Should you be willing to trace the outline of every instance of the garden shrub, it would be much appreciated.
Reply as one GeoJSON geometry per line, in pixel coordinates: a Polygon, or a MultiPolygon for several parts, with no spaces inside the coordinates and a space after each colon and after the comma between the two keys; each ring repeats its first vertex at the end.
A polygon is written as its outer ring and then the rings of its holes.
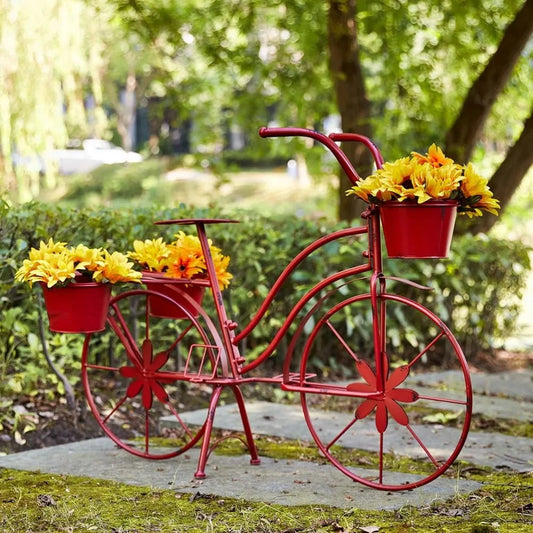
{"type": "MultiPolygon", "coordinates": [[[[122,251],[130,250],[133,240],[162,236],[170,240],[178,229],[174,226],[154,226],[156,220],[201,217],[237,218],[241,223],[209,226],[209,235],[224,253],[231,256],[230,271],[235,275],[232,284],[224,293],[230,317],[244,327],[257,309],[284,266],[306,245],[315,239],[345,225],[294,217],[263,217],[247,212],[228,213],[218,208],[207,210],[188,207],[119,209],[105,208],[77,210],[35,203],[13,208],[0,205],[0,367],[3,389],[26,392],[55,383],[61,391],[61,383],[46,367],[38,334],[39,314],[46,320],[39,289],[13,282],[14,273],[32,247],[51,237],[55,240],[122,251]]],[[[500,346],[507,336],[512,335],[520,309],[520,302],[530,265],[527,248],[518,242],[499,240],[482,235],[474,236],[465,235],[454,239],[451,256],[446,260],[385,260],[386,273],[434,287],[435,291],[423,291],[398,282],[394,289],[429,307],[449,324],[471,361],[480,351],[489,351],[500,346]]],[[[290,310],[311,284],[334,272],[360,263],[365,238],[331,243],[306,260],[283,287],[264,318],[242,345],[245,355],[251,357],[261,352],[278,329],[290,310]]],[[[83,335],[55,335],[46,329],[47,341],[56,364],[73,383],[78,382],[83,335]]],[[[280,370],[283,352],[288,344],[285,340],[269,363],[272,369],[280,370]]],[[[329,365],[328,361],[320,361],[317,366],[329,365]]]]}

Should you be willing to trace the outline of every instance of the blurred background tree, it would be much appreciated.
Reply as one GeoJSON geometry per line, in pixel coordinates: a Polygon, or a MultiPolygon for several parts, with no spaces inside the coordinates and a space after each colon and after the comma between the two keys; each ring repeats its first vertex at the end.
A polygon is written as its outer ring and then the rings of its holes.
{"type": "MultiPolygon", "coordinates": [[[[362,132],[377,140],[388,160],[437,142],[457,158],[491,161],[486,171],[495,173],[493,187],[505,205],[531,165],[531,113],[533,0],[470,0],[462,2],[387,0],[378,3],[367,0],[331,0],[327,2],[236,0],[73,0],[67,3],[56,0],[0,0],[0,124],[0,188],[14,190],[19,201],[38,196],[40,186],[54,187],[53,175],[44,181],[22,169],[13,168],[13,151],[28,156],[45,153],[50,147],[64,145],[68,138],[92,136],[112,138],[126,148],[137,147],[153,155],[199,152],[216,157],[238,152],[240,159],[297,158],[303,154],[310,165],[317,156],[307,152],[308,143],[298,139],[267,143],[256,138],[259,125],[270,124],[362,132]]],[[[338,188],[339,218],[353,219],[358,213],[355,201],[344,202],[347,185],[342,179],[338,188]]],[[[345,148],[363,176],[371,170],[367,155],[345,148]]],[[[487,230],[494,218],[483,216],[481,229],[487,230]]]]}

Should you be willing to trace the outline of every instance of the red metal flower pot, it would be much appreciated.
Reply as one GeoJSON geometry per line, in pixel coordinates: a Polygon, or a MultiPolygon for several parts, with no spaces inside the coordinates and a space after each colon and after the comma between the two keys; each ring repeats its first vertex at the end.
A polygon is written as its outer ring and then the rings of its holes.
{"type": "Polygon", "coordinates": [[[105,327],[111,292],[111,284],[87,283],[72,283],[66,286],[49,288],[41,283],[51,331],[62,333],[88,333],[102,331],[105,327]]]}
{"type": "Polygon", "coordinates": [[[429,201],[422,204],[401,202],[387,202],[379,206],[387,252],[390,258],[443,258],[447,257],[451,243],[456,216],[458,203],[454,201],[429,201]]]}
{"type": "Polygon", "coordinates": [[[189,318],[188,314],[173,302],[177,303],[184,307],[195,318],[199,316],[198,310],[192,305],[188,299],[182,296],[179,291],[174,288],[175,287],[182,291],[192,298],[198,305],[202,304],[203,298],[205,291],[205,287],[194,285],[178,284],[174,284],[170,281],[165,283],[145,281],[146,287],[150,290],[171,298],[172,301],[154,296],[149,296],[149,301],[150,315],[155,317],[164,318],[180,319],[189,318]]]}

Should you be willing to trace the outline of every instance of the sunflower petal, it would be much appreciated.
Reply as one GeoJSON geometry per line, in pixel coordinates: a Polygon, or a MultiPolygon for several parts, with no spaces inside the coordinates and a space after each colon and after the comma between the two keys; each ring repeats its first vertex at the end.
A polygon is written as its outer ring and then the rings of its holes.
{"type": "Polygon", "coordinates": [[[387,381],[386,386],[386,391],[393,389],[402,383],[409,375],[410,369],[407,365],[398,367],[394,370],[387,381]]]}
{"type": "Polygon", "coordinates": [[[387,395],[390,398],[396,401],[407,403],[411,403],[417,401],[419,397],[418,393],[411,389],[395,389],[388,392],[387,395]]]}
{"type": "Polygon", "coordinates": [[[142,402],[145,409],[147,410],[151,409],[153,401],[153,396],[151,386],[147,383],[145,383],[142,390],[142,402]]]}
{"type": "Polygon", "coordinates": [[[151,384],[152,390],[160,402],[165,403],[169,402],[169,397],[165,390],[160,383],[156,381],[152,381],[151,384]]]}
{"type": "Polygon", "coordinates": [[[388,416],[387,409],[384,402],[380,401],[377,404],[375,420],[376,428],[380,434],[386,431],[388,424],[388,416]]]}

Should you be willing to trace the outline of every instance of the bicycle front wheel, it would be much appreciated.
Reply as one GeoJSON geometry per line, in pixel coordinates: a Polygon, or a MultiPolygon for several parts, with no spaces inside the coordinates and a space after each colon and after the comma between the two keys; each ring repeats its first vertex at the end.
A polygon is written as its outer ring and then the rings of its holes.
{"type": "Polygon", "coordinates": [[[472,390],[466,359],[457,341],[446,325],[432,311],[405,297],[388,294],[378,295],[373,311],[371,294],[353,296],[334,306],[316,322],[304,346],[300,370],[301,402],[305,419],[313,438],[324,456],[347,476],[369,487],[385,490],[407,490],[428,483],[445,472],[458,456],[466,440],[472,414],[472,390]],[[445,358],[448,363],[446,371],[435,371],[436,363],[445,358]]]}

